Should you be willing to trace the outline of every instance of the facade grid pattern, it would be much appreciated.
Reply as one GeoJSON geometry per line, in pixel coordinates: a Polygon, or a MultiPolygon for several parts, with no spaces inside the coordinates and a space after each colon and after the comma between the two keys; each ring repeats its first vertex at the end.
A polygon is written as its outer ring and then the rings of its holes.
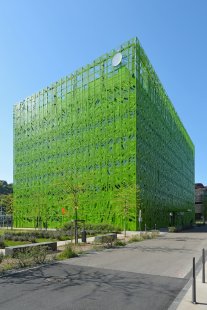
{"type": "Polygon", "coordinates": [[[140,208],[142,211],[143,221],[148,227],[169,225],[169,212],[173,211],[182,216],[177,216],[176,221],[185,224],[192,222],[194,218],[193,210],[194,202],[194,147],[139,42],[136,37],[120,46],[118,51],[122,54],[122,61],[118,66],[112,67],[112,59],[117,50],[113,50],[86,66],[37,93],[14,106],[14,225],[18,227],[45,227],[58,228],[74,217],[73,198],[71,194],[71,186],[80,189],[78,193],[78,216],[88,222],[101,223],[113,223],[123,227],[123,215],[121,201],[117,198],[126,188],[131,188],[129,200],[130,208],[127,218],[127,229],[138,229],[137,216],[140,208]]]}

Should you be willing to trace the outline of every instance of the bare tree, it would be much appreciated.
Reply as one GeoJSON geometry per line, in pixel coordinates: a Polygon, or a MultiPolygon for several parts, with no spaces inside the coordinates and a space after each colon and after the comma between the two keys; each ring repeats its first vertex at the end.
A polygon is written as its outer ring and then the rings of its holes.
{"type": "Polygon", "coordinates": [[[134,215],[137,222],[138,213],[139,215],[139,210],[141,210],[141,201],[140,192],[141,194],[140,187],[137,185],[133,186],[135,185],[128,184],[125,182],[123,182],[115,195],[114,200],[115,203],[117,204],[116,213],[123,218],[124,222],[124,236],[126,237],[127,220],[129,220],[130,215],[134,215]]]}
{"type": "MultiPolygon", "coordinates": [[[[65,178],[67,179],[62,179],[61,186],[62,186],[63,198],[63,204],[68,207],[67,208],[67,209],[71,208],[73,211],[75,227],[75,242],[77,245],[78,241],[78,220],[79,222],[78,215],[78,210],[80,207],[80,194],[84,192],[85,190],[85,184],[77,179],[73,178],[65,178]]],[[[66,214],[67,216],[67,211],[66,214]]]]}

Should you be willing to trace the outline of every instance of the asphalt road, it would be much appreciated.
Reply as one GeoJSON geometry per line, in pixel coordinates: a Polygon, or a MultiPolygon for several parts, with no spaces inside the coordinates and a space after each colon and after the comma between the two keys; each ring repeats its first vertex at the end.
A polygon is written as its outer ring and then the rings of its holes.
{"type": "Polygon", "coordinates": [[[107,270],[98,268],[75,266],[63,263],[32,270],[7,277],[2,278],[0,282],[0,309],[9,310],[48,310],[65,310],[67,309],[76,310],[111,309],[109,310],[159,309],[167,309],[170,304],[183,286],[187,280],[173,278],[148,275],[119,271],[107,270]]]}
{"type": "Polygon", "coordinates": [[[109,269],[131,272],[171,277],[182,278],[188,277],[188,274],[192,266],[192,258],[195,257],[197,262],[201,256],[202,248],[207,249],[207,224],[206,227],[200,227],[191,231],[180,233],[167,234],[155,239],[147,240],[142,242],[130,244],[123,248],[113,249],[84,255],[80,258],[74,258],[67,261],[68,264],[80,266],[89,266],[91,267],[109,269]]]}
{"type": "Polygon", "coordinates": [[[202,227],[199,231],[175,234],[168,234],[157,239],[131,244],[124,248],[86,254],[81,257],[72,259],[56,264],[13,274],[0,278],[0,310],[56,310],[76,310],[108,309],[113,310],[119,309],[130,310],[167,310],[171,303],[188,280],[193,256],[198,260],[201,254],[201,248],[207,248],[206,232],[202,227]]]}

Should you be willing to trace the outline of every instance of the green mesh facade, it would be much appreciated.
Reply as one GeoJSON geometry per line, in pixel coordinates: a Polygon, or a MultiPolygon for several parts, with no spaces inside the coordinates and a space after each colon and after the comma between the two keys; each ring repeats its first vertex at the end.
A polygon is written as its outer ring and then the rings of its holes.
{"type": "Polygon", "coordinates": [[[127,216],[127,229],[137,230],[138,213],[141,208],[143,221],[148,227],[169,225],[169,212],[176,211],[176,222],[189,223],[195,218],[193,212],[187,212],[194,207],[194,147],[136,37],[121,46],[118,51],[122,53],[122,61],[118,66],[112,67],[112,59],[118,50],[114,50],[97,59],[91,64],[62,79],[14,106],[14,225],[18,227],[60,227],[66,222],[74,218],[74,198],[71,194],[71,186],[77,188],[78,217],[92,223],[112,223],[123,227],[124,217],[123,213],[124,195],[126,188],[129,194],[128,202],[130,206],[127,216]]]}

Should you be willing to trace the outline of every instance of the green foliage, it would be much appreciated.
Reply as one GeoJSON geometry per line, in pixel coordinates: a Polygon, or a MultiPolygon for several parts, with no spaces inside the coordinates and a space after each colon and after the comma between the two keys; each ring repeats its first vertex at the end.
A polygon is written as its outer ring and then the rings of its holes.
{"type": "Polygon", "coordinates": [[[48,248],[45,246],[40,246],[32,248],[32,255],[33,259],[36,264],[41,264],[45,262],[47,254],[48,248]]]}
{"type": "Polygon", "coordinates": [[[0,195],[3,195],[1,194],[5,195],[12,194],[13,192],[13,186],[12,184],[8,184],[6,181],[0,180],[0,195]]]}
{"type": "Polygon", "coordinates": [[[2,253],[0,253],[0,264],[3,262],[4,258],[4,254],[2,253]]]}
{"type": "Polygon", "coordinates": [[[19,241],[7,240],[4,242],[6,248],[7,247],[20,245],[24,245],[30,243],[27,241],[19,241]]]}
{"type": "Polygon", "coordinates": [[[1,249],[5,248],[6,244],[5,246],[5,240],[4,236],[0,236],[0,247],[1,249]]]}
{"type": "Polygon", "coordinates": [[[115,240],[116,241],[113,236],[108,235],[108,236],[106,235],[101,237],[101,242],[104,246],[106,248],[112,248],[114,244],[115,240]]]}
{"type": "Polygon", "coordinates": [[[13,258],[15,258],[17,261],[20,268],[21,268],[32,265],[32,253],[31,249],[27,248],[29,249],[25,249],[24,251],[20,251],[20,249],[18,252],[14,253],[13,258]]]}
{"type": "Polygon", "coordinates": [[[90,231],[96,234],[101,233],[117,232],[117,233],[121,231],[121,228],[112,224],[102,223],[98,224],[86,223],[85,226],[86,231],[90,233],[90,231]]]}
{"type": "Polygon", "coordinates": [[[117,247],[121,247],[126,246],[127,243],[125,241],[117,239],[114,243],[114,246],[117,247]]]}
{"type": "Polygon", "coordinates": [[[31,243],[45,242],[55,240],[69,240],[70,238],[68,234],[67,235],[65,231],[58,230],[60,231],[32,231],[28,232],[8,231],[4,232],[4,234],[0,236],[0,248],[5,248],[5,246],[12,246],[24,244],[31,243]]]}
{"type": "Polygon", "coordinates": [[[18,250],[13,256],[13,258],[17,259],[19,267],[24,268],[22,267],[31,266],[37,264],[41,264],[45,262],[48,248],[43,246],[35,246],[37,247],[26,248],[22,250],[18,250]]]}
{"type": "Polygon", "coordinates": [[[143,240],[142,237],[139,236],[139,235],[135,235],[131,237],[128,241],[128,243],[139,242],[143,240]]]}
{"type": "Polygon", "coordinates": [[[151,238],[155,238],[158,237],[160,232],[159,231],[159,230],[155,231],[152,231],[151,234],[151,238]]]}
{"type": "Polygon", "coordinates": [[[174,226],[170,226],[169,228],[168,226],[168,232],[178,232],[178,228],[174,226]]]}
{"type": "Polygon", "coordinates": [[[11,215],[13,211],[13,194],[6,194],[8,195],[3,194],[1,195],[0,196],[0,206],[4,208],[5,209],[5,213],[8,215],[11,215]]]}
{"type": "Polygon", "coordinates": [[[40,238],[44,239],[48,239],[63,240],[69,239],[69,237],[65,232],[60,230],[54,231],[48,231],[42,230],[40,231],[22,232],[15,231],[5,232],[4,235],[5,240],[22,241],[27,241],[32,243],[36,243],[38,241],[35,239],[40,239],[40,238]]]}
{"type": "Polygon", "coordinates": [[[153,238],[152,237],[152,232],[151,234],[149,233],[144,233],[140,235],[142,236],[140,237],[144,240],[153,238]]]}
{"type": "Polygon", "coordinates": [[[11,184],[9,184],[5,181],[0,180],[0,207],[4,209],[5,210],[5,214],[10,215],[13,213],[13,185],[11,184]]]}
{"type": "Polygon", "coordinates": [[[22,233],[20,234],[18,233],[5,233],[4,236],[5,240],[7,240],[17,242],[28,242],[35,243],[36,241],[36,239],[34,235],[25,233],[26,234],[22,233]]]}
{"type": "Polygon", "coordinates": [[[144,240],[156,238],[159,234],[159,231],[155,231],[153,232],[146,232],[142,233],[139,235],[135,235],[131,237],[128,241],[128,243],[139,242],[144,240]]]}
{"type": "MultiPolygon", "coordinates": [[[[101,224],[86,223],[84,224],[80,222],[78,225],[79,231],[81,231],[84,227],[88,235],[95,235],[105,233],[113,232],[117,232],[117,233],[121,231],[120,227],[114,226],[116,225],[109,224],[99,223],[101,224]]],[[[72,222],[67,222],[63,227],[63,231],[69,232],[68,233],[69,235],[71,232],[74,228],[74,223],[72,222]]]]}
{"type": "Polygon", "coordinates": [[[12,262],[8,263],[10,262],[5,263],[4,261],[2,268],[2,270],[0,271],[5,272],[9,270],[14,269],[17,267],[15,263],[14,262],[10,263],[12,262]]]}
{"type": "Polygon", "coordinates": [[[204,192],[203,195],[203,211],[204,219],[207,220],[207,192],[204,192]]]}
{"type": "Polygon", "coordinates": [[[120,189],[117,189],[114,200],[117,203],[116,214],[124,219],[123,220],[124,225],[123,225],[125,236],[126,238],[126,230],[128,226],[129,228],[129,221],[132,220],[136,219],[138,215],[138,210],[142,209],[141,208],[141,197],[140,193],[141,193],[140,189],[138,185],[129,185],[124,180],[119,188],[120,189]]]}
{"type": "Polygon", "coordinates": [[[79,256],[78,255],[74,250],[72,246],[73,245],[68,244],[64,247],[66,248],[58,255],[57,254],[57,259],[58,259],[62,260],[71,258],[75,257],[79,256]]]}

